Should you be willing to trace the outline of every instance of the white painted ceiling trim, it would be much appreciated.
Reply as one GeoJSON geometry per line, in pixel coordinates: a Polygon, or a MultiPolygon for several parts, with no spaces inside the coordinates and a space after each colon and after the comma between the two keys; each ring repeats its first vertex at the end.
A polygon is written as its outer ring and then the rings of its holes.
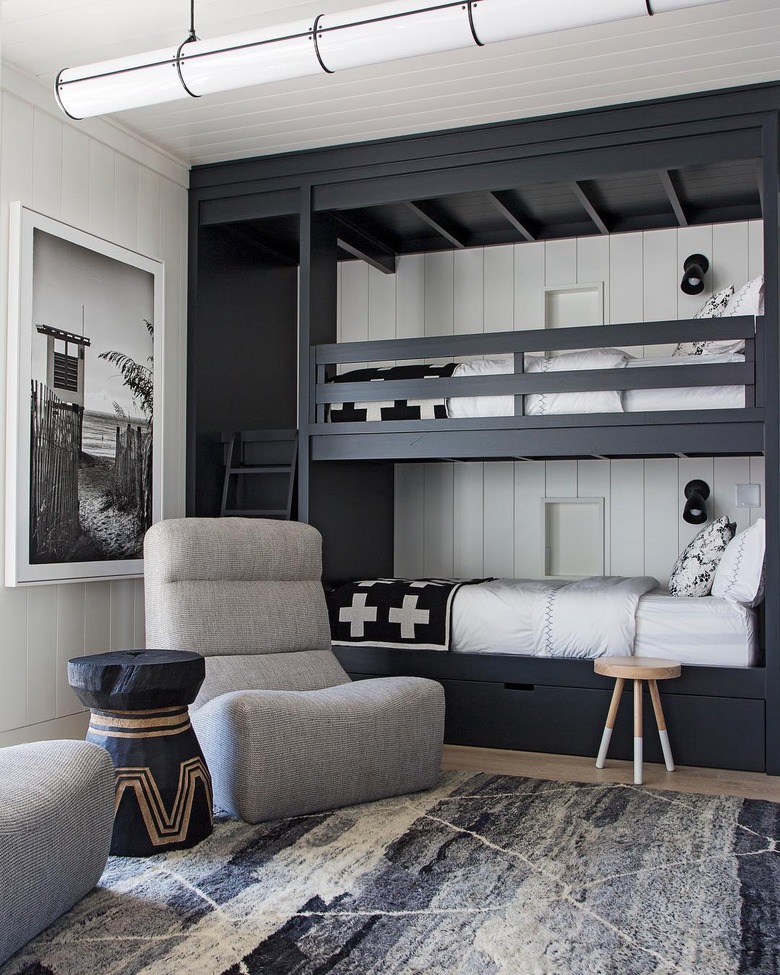
{"type": "MultiPolygon", "coordinates": [[[[725,0],[705,6],[493,44],[481,48],[431,55],[262,86],[134,110],[111,116],[122,130],[134,132],[179,162],[200,164],[552,114],[764,82],[780,80],[780,0],[725,0]]],[[[151,50],[184,40],[189,24],[189,5],[183,0],[2,0],[3,58],[25,75],[49,87],[60,68],[151,50]]],[[[204,39],[350,9],[357,0],[196,0],[196,28],[204,39]]],[[[368,7],[380,0],[361,0],[368,7]]]]}

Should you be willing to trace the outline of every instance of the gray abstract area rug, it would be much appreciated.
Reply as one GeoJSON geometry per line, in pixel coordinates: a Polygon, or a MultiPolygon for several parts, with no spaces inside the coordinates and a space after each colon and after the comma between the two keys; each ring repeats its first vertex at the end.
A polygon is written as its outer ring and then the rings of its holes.
{"type": "Polygon", "coordinates": [[[635,786],[562,783],[484,774],[447,773],[431,792],[254,826],[223,819],[211,837],[194,849],[146,859],[112,859],[98,889],[0,969],[0,975],[388,975],[719,975],[780,972],[780,806],[769,802],[653,791],[635,786]]]}

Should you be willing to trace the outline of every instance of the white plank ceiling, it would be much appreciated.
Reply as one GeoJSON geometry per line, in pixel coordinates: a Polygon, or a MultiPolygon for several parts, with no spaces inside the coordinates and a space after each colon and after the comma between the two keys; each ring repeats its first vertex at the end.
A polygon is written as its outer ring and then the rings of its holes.
{"type": "MultiPolygon", "coordinates": [[[[281,83],[125,112],[114,117],[116,121],[187,163],[196,164],[505,120],[780,79],[780,2],[776,0],[725,0],[719,3],[656,16],[569,31],[281,83]]],[[[1,57],[17,70],[51,88],[58,69],[163,47],[183,41],[189,25],[189,2],[177,0],[2,0],[1,57]]],[[[196,0],[196,25],[201,38],[284,23],[357,6],[357,0],[196,0]]]]}

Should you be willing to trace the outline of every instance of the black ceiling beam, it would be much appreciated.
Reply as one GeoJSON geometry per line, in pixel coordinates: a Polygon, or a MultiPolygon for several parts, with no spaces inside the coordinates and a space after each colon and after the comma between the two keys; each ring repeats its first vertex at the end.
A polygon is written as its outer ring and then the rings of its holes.
{"type": "Polygon", "coordinates": [[[227,224],[220,228],[228,236],[252,247],[274,262],[287,266],[295,267],[299,266],[299,254],[279,246],[279,242],[275,240],[272,245],[265,237],[255,231],[250,231],[242,229],[235,225],[227,224]]]}
{"type": "Polygon", "coordinates": [[[602,235],[608,235],[610,232],[609,228],[601,215],[584,187],[583,183],[575,180],[570,182],[569,186],[580,204],[585,210],[592,221],[602,235]]]}
{"type": "Polygon", "coordinates": [[[466,234],[450,220],[439,205],[431,201],[406,202],[405,206],[423,220],[441,236],[445,238],[454,248],[463,249],[466,245],[466,234]]]}
{"type": "Polygon", "coordinates": [[[349,219],[340,214],[334,214],[336,224],[337,244],[341,249],[365,262],[385,274],[395,274],[397,267],[397,254],[394,248],[387,243],[349,219]]]}
{"type": "Polygon", "coordinates": [[[500,214],[511,224],[526,241],[532,242],[537,239],[536,232],[530,228],[529,223],[518,210],[515,202],[509,193],[499,191],[497,192],[490,192],[486,194],[489,201],[500,214]]]}
{"type": "Polygon", "coordinates": [[[689,220],[681,200],[676,178],[673,172],[666,170],[660,170],[658,174],[660,180],[674,212],[676,218],[680,227],[685,227],[689,225],[689,220]]]}

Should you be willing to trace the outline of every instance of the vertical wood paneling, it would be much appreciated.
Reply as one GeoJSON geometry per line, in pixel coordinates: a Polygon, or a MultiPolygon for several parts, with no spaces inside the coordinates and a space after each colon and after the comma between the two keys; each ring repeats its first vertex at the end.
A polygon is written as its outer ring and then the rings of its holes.
{"type": "Polygon", "coordinates": [[[737,524],[737,531],[742,531],[750,526],[751,509],[747,508],[737,507],[735,502],[736,484],[750,483],[750,457],[715,457],[713,461],[712,501],[709,506],[709,514],[713,520],[725,516],[737,524]]]}
{"type": "Polygon", "coordinates": [[[610,240],[610,269],[609,280],[610,324],[617,324],[642,321],[644,308],[644,261],[643,257],[644,235],[640,233],[615,234],[610,240]]]}
{"type": "Polygon", "coordinates": [[[761,485],[761,505],[757,508],[750,509],[750,516],[751,524],[755,523],[757,519],[765,517],[765,492],[764,488],[765,466],[765,459],[762,457],[750,457],[750,479],[749,483],[757,483],[761,485]]]}
{"type": "MultiPolygon", "coordinates": [[[[652,322],[675,319],[677,315],[677,300],[676,293],[682,271],[677,261],[676,229],[648,232],[643,235],[643,320],[652,322]]],[[[645,346],[644,353],[646,357],[672,355],[675,345],[645,346]]]]}
{"type": "Polygon", "coordinates": [[[107,239],[113,239],[115,194],[114,168],[115,152],[100,143],[91,140],[89,148],[89,221],[87,229],[92,233],[107,239]]]}
{"type": "Polygon", "coordinates": [[[62,163],[61,178],[62,190],[61,213],[63,221],[79,227],[85,227],[88,221],[89,207],[89,172],[90,142],[86,136],[74,128],[64,124],[62,134],[62,163]]]}
{"type": "Polygon", "coordinates": [[[394,572],[396,576],[413,578],[422,576],[424,567],[424,522],[425,484],[423,464],[395,464],[394,518],[396,527],[394,543],[394,572]]]}
{"type": "Polygon", "coordinates": [[[52,586],[31,587],[28,598],[27,643],[27,706],[26,723],[33,724],[53,719],[56,715],[57,648],[57,609],[56,588],[52,586]]]}
{"type": "Polygon", "coordinates": [[[454,510],[453,463],[429,463],[424,465],[424,516],[423,577],[451,577],[454,573],[454,510]]]}
{"type": "Polygon", "coordinates": [[[416,337],[425,334],[425,263],[423,255],[406,255],[400,257],[397,262],[396,283],[397,316],[396,327],[396,335],[400,338],[416,337]]]}
{"type": "Polygon", "coordinates": [[[143,580],[135,580],[133,599],[134,631],[133,644],[134,648],[142,649],[146,647],[145,624],[144,589],[143,580]]]}
{"type": "Polygon", "coordinates": [[[577,462],[577,496],[584,498],[600,497],[604,498],[604,575],[611,575],[611,487],[610,462],[603,460],[583,460],[577,462]]]}
{"type": "Polygon", "coordinates": [[[577,240],[577,282],[581,284],[602,282],[604,286],[604,299],[603,320],[606,325],[610,322],[610,300],[609,289],[605,286],[609,279],[610,247],[610,239],[607,235],[598,237],[582,238],[577,240]]]}
{"type": "Polygon", "coordinates": [[[0,588],[0,617],[3,629],[3,648],[2,655],[3,671],[0,683],[0,731],[7,731],[27,724],[27,622],[28,590],[0,588]]]}
{"type": "Polygon", "coordinates": [[[566,497],[573,498],[577,496],[577,461],[571,460],[555,461],[546,462],[546,474],[545,497],[566,497]]]}
{"type": "Polygon", "coordinates": [[[63,125],[56,119],[43,111],[34,110],[33,150],[33,206],[42,213],[57,218],[61,215],[62,201],[63,125]]]}
{"type": "Polygon", "coordinates": [[[396,283],[395,276],[385,274],[374,268],[368,268],[368,306],[369,310],[368,327],[368,336],[370,340],[378,340],[395,338],[396,332],[396,283]]]}
{"type": "Polygon", "coordinates": [[[632,576],[645,574],[645,501],[644,464],[643,459],[612,460],[610,464],[610,514],[611,536],[611,571],[613,575],[632,576]]]}
{"type": "Polygon", "coordinates": [[[162,178],[156,173],[142,167],[139,171],[138,188],[138,248],[140,252],[149,256],[160,255],[160,218],[161,188],[162,178]]]}
{"type": "MultiPolygon", "coordinates": [[[[19,200],[31,203],[33,194],[34,152],[34,112],[31,106],[4,91],[3,96],[2,127],[2,141],[0,151],[0,167],[2,174],[4,198],[9,201],[19,200]]],[[[7,216],[4,211],[3,218],[6,227],[7,216]]],[[[5,234],[2,241],[8,238],[5,234]]]]}
{"type": "Polygon", "coordinates": [[[763,221],[751,221],[748,226],[748,244],[749,250],[748,277],[752,279],[764,272],[763,231],[763,221]]]}
{"type": "Polygon", "coordinates": [[[563,286],[577,283],[577,239],[565,239],[545,242],[545,272],[544,283],[546,287],[563,286]]]}
{"type": "Polygon", "coordinates": [[[541,499],[545,494],[546,477],[545,472],[546,464],[542,462],[515,462],[514,489],[514,573],[517,578],[535,579],[543,576],[543,567],[541,563],[542,535],[541,499]]]}
{"type": "Polygon", "coordinates": [[[85,584],[70,584],[56,586],[57,612],[57,629],[56,652],[57,656],[56,675],[56,716],[61,717],[81,711],[82,705],[69,686],[67,675],[67,663],[70,658],[84,654],[85,633],[84,629],[85,613],[85,584]]]}
{"type": "Polygon", "coordinates": [[[135,612],[134,601],[134,588],[135,584],[133,580],[113,580],[110,584],[110,650],[116,650],[133,649],[135,612]]]}
{"type": "Polygon", "coordinates": [[[452,334],[454,325],[454,265],[453,252],[447,252],[424,254],[425,282],[424,313],[425,335],[437,335],[452,334]]]}
{"type": "Polygon", "coordinates": [[[646,574],[653,576],[663,585],[667,584],[670,573],[679,553],[678,524],[683,506],[679,502],[678,463],[675,459],[651,458],[644,461],[645,536],[644,541],[646,574]]]}
{"type": "Polygon", "coordinates": [[[368,322],[369,318],[368,275],[368,265],[361,261],[343,262],[342,269],[343,297],[342,302],[342,341],[346,342],[365,341],[369,336],[368,322]]]}
{"type": "Polygon", "coordinates": [[[85,595],[84,637],[85,653],[91,654],[105,652],[111,649],[111,582],[100,582],[87,585],[85,595]]]}
{"type": "Polygon", "coordinates": [[[484,569],[486,575],[500,577],[513,577],[514,571],[514,462],[491,462],[484,465],[484,569]]]}
{"type": "Polygon", "coordinates": [[[115,159],[115,175],[116,195],[114,214],[115,227],[114,232],[114,238],[117,243],[132,249],[138,249],[139,197],[139,167],[137,163],[118,153],[115,159]]]}
{"type": "Polygon", "coordinates": [[[458,250],[453,256],[454,290],[453,327],[456,334],[469,334],[483,331],[485,323],[484,314],[485,272],[485,249],[480,248],[458,250]]]}
{"type": "Polygon", "coordinates": [[[495,332],[513,330],[514,308],[514,250],[512,246],[487,247],[484,252],[484,331],[495,332]]]}
{"type": "Polygon", "coordinates": [[[744,222],[714,225],[712,229],[712,254],[708,255],[711,261],[711,267],[708,275],[710,288],[713,292],[731,284],[737,289],[750,279],[749,257],[748,224],[744,222]]]}
{"type": "Polygon", "coordinates": [[[453,471],[453,518],[454,522],[453,537],[454,576],[459,578],[480,577],[484,576],[484,525],[483,521],[484,499],[484,463],[455,463],[453,471]]]}
{"type": "Polygon", "coordinates": [[[514,245],[514,326],[516,330],[544,328],[543,284],[545,271],[545,245],[540,242],[514,245]]]}

